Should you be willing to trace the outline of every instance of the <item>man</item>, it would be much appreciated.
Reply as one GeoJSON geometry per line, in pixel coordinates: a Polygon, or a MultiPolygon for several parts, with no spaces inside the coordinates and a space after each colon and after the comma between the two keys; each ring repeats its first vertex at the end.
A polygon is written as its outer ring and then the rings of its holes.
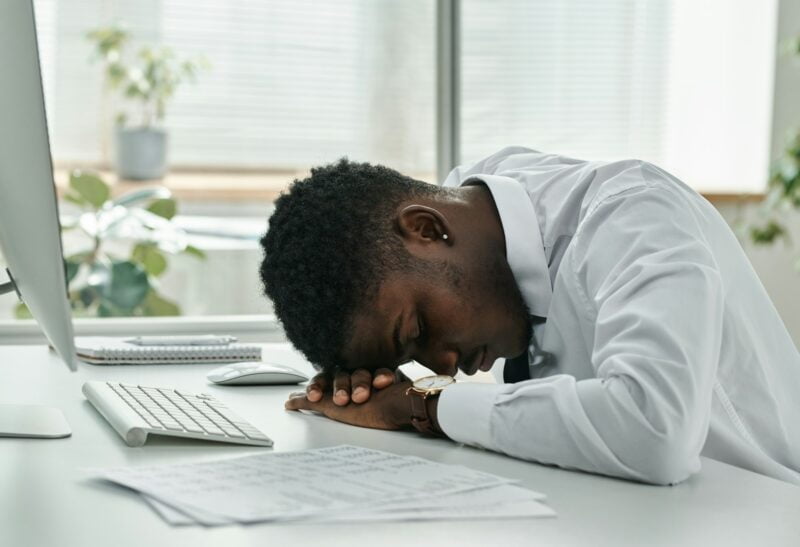
{"type": "Polygon", "coordinates": [[[730,229],[710,204],[665,171],[641,161],[589,162],[513,147],[451,172],[442,187],[424,184],[382,167],[344,161],[316,169],[279,199],[263,244],[262,280],[290,341],[322,370],[304,395],[289,399],[286,408],[316,410],[334,419],[361,426],[392,429],[415,427],[522,459],[658,484],[676,484],[700,469],[700,454],[800,485],[800,355],[730,229]],[[410,382],[393,382],[391,370],[413,358],[442,376],[493,368],[499,384],[459,382],[431,392],[411,388],[410,382]]]}

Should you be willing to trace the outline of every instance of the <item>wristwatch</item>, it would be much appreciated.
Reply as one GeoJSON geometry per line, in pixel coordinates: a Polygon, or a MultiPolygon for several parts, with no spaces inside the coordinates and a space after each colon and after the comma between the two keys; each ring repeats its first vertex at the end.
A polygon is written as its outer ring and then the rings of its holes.
{"type": "Polygon", "coordinates": [[[452,384],[456,381],[453,377],[445,375],[434,375],[416,379],[406,391],[406,395],[411,398],[412,424],[420,433],[431,435],[440,435],[434,428],[433,423],[430,419],[427,409],[427,400],[432,397],[437,397],[442,390],[447,386],[452,384]]]}

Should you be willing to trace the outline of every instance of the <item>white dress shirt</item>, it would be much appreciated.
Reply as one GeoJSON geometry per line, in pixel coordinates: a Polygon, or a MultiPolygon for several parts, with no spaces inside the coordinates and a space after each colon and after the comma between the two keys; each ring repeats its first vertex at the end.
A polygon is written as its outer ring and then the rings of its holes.
{"type": "MultiPolygon", "coordinates": [[[[659,484],[678,483],[700,469],[700,454],[800,485],[800,355],[733,233],[715,209],[704,198],[658,167],[641,161],[587,162],[512,146],[472,165],[455,168],[442,184],[453,187],[480,179],[491,191],[504,229],[508,261],[530,312],[547,319],[533,331],[543,350],[553,353],[554,361],[532,369],[532,379],[512,384],[458,383],[443,391],[438,406],[439,425],[451,439],[528,460],[659,484]]],[[[502,382],[502,359],[493,368],[502,382]]]]}

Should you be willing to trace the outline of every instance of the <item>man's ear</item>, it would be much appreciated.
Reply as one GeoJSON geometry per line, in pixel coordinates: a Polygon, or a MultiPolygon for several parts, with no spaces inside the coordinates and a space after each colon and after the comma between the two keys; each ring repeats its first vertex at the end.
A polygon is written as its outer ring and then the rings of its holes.
{"type": "Polygon", "coordinates": [[[448,221],[442,212],[434,208],[418,204],[414,204],[403,207],[399,212],[397,218],[397,228],[401,236],[407,243],[426,244],[438,242],[452,243],[453,236],[448,221]]]}

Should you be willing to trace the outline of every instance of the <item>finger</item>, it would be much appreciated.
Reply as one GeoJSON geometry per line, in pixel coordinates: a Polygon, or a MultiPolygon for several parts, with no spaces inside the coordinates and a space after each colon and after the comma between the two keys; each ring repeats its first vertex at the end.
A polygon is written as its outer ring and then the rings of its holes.
{"type": "Polygon", "coordinates": [[[395,382],[395,373],[387,368],[382,368],[375,371],[373,376],[372,385],[377,389],[382,389],[387,387],[391,385],[395,382]]]}
{"type": "Polygon", "coordinates": [[[320,373],[313,377],[306,389],[307,396],[310,401],[315,402],[321,400],[324,394],[330,388],[330,376],[326,373],[320,373]]]}
{"type": "Polygon", "coordinates": [[[289,410],[293,410],[310,409],[310,402],[307,397],[305,393],[292,393],[289,397],[285,403],[285,409],[289,410]]]}
{"type": "Polygon", "coordinates": [[[353,402],[358,403],[366,402],[370,396],[371,385],[373,378],[371,372],[365,369],[358,369],[352,373],[350,380],[351,384],[351,397],[353,402]]]}
{"type": "Polygon", "coordinates": [[[342,406],[347,404],[350,400],[351,385],[350,378],[350,372],[342,370],[337,372],[334,377],[333,390],[333,400],[336,405],[342,406]]]}

